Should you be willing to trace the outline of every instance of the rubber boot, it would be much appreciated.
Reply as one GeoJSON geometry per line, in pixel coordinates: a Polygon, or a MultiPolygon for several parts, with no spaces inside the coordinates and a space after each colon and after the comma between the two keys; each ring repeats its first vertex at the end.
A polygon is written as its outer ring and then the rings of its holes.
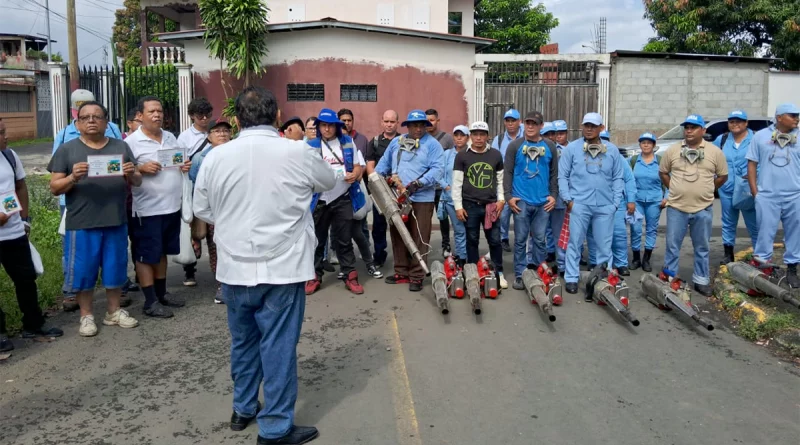
{"type": "Polygon", "coordinates": [[[633,258],[630,264],[630,270],[637,270],[640,266],[641,268],[641,252],[639,251],[633,251],[633,258]]]}
{"type": "Polygon", "coordinates": [[[788,264],[787,267],[787,273],[786,277],[789,287],[795,289],[800,288],[800,277],[798,277],[797,268],[797,264],[788,264]]]}
{"type": "Polygon", "coordinates": [[[733,262],[734,262],[734,246],[730,245],[724,245],[724,256],[722,262],[719,264],[724,265],[733,262]]]}
{"type": "Polygon", "coordinates": [[[643,257],[641,266],[643,271],[647,272],[651,272],[652,268],[650,262],[652,251],[652,249],[647,249],[644,251],[644,255],[643,257]]]}

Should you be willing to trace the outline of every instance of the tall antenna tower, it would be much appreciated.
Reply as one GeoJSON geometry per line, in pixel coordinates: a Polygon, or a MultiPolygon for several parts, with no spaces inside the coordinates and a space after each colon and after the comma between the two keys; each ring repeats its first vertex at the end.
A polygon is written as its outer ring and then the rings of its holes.
{"type": "Polygon", "coordinates": [[[606,28],[607,21],[606,17],[601,17],[600,20],[598,35],[598,43],[597,48],[598,46],[599,53],[603,54],[607,52],[607,26],[606,28]]]}

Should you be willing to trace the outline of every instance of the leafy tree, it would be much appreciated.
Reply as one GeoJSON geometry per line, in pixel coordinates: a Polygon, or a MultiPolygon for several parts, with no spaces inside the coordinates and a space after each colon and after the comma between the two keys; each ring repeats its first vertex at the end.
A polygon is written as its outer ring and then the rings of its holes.
{"type": "MultiPolygon", "coordinates": [[[[124,60],[124,67],[127,69],[141,66],[141,34],[140,15],[141,11],[140,0],[125,0],[122,9],[117,9],[115,13],[115,21],[112,36],[112,41],[116,55],[124,60]]],[[[159,32],[159,19],[157,14],[151,13],[147,13],[147,19],[148,35],[159,32]]],[[[177,24],[171,20],[165,19],[165,31],[169,32],[177,30],[177,24]]]]}
{"type": "Polygon", "coordinates": [[[495,44],[484,50],[488,53],[512,53],[517,54],[538,53],[541,46],[549,43],[550,31],[558,25],[558,19],[548,12],[543,4],[533,5],[530,0],[487,0],[479,3],[475,10],[475,36],[498,40],[495,44]]]}
{"type": "Polygon", "coordinates": [[[796,0],[644,0],[645,13],[657,35],[644,46],[644,51],[655,52],[676,52],[752,56],[771,56],[785,59],[779,65],[784,68],[800,69],[800,1],[796,0]]]}

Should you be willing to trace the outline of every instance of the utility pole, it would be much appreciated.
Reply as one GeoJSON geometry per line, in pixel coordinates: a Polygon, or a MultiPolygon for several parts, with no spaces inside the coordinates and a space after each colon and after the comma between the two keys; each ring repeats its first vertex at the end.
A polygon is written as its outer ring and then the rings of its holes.
{"type": "Polygon", "coordinates": [[[50,19],[49,0],[45,0],[46,17],[47,37],[47,58],[48,62],[52,62],[51,55],[52,51],[51,42],[50,19]]]}
{"type": "Polygon", "coordinates": [[[70,89],[72,91],[79,88],[79,71],[78,62],[77,35],[75,0],[66,0],[66,13],[68,37],[69,59],[70,89]]]}

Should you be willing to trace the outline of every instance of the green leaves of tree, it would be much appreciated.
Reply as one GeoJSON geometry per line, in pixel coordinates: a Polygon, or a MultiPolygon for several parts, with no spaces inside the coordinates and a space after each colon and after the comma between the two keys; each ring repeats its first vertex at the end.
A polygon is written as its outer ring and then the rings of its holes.
{"type": "Polygon", "coordinates": [[[517,54],[530,53],[538,53],[540,46],[548,43],[550,31],[558,25],[558,21],[551,13],[547,12],[543,4],[532,5],[529,0],[493,0],[480,2],[475,11],[475,36],[498,40],[497,42],[484,51],[488,53],[513,53],[517,54]]]}

